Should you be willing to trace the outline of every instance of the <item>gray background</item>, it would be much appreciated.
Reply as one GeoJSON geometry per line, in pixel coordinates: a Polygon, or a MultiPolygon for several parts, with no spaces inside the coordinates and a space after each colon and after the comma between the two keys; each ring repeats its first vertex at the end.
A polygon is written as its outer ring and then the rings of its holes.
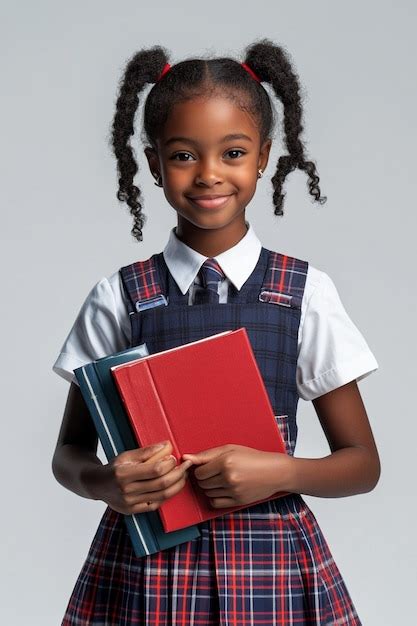
{"type": "MultiPolygon", "coordinates": [[[[130,236],[131,220],[127,208],[116,201],[116,164],[107,143],[117,89],[124,63],[137,49],[160,43],[172,51],[171,63],[202,54],[241,56],[245,46],[263,35],[288,49],[303,86],[306,152],[317,162],[322,194],[329,198],[323,207],[311,202],[303,172],[293,172],[286,181],[285,218],[273,216],[269,180],[282,147],[279,128],[268,168],[246,213],[264,246],[306,259],[332,277],[348,313],[365,337],[379,364],[379,370],[359,384],[382,460],[382,475],[374,492],[346,498],[328,499],[305,496],[324,532],[365,626],[412,624],[415,618],[415,482],[415,409],[412,401],[415,376],[416,304],[414,280],[415,214],[416,9],[413,2],[261,2],[249,7],[237,1],[197,3],[80,1],[70,2],[2,2],[1,11],[1,184],[3,297],[2,314],[2,404],[3,408],[1,622],[9,625],[54,626],[58,625],[106,504],[81,498],[60,486],[52,476],[51,462],[69,386],[50,369],[87,293],[96,282],[126,264],[163,249],[176,215],[152,180],[136,136],[141,168],[137,180],[144,192],[147,220],[141,245],[130,236]]],[[[311,403],[299,400],[297,457],[320,457],[330,452],[311,403]]],[[[281,103],[275,104],[282,120],[281,103]]]]}

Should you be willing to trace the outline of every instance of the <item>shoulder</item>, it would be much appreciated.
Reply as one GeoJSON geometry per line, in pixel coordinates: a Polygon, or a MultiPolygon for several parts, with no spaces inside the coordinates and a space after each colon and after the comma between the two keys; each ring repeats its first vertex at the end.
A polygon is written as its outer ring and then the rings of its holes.
{"type": "Polygon", "coordinates": [[[121,276],[120,269],[118,269],[109,274],[101,277],[93,286],[87,296],[82,306],[82,310],[85,316],[99,325],[106,332],[110,331],[109,324],[113,334],[117,333],[123,342],[130,341],[130,323],[126,299],[121,276]]]}
{"type": "Polygon", "coordinates": [[[84,304],[88,304],[90,305],[94,303],[100,304],[103,307],[107,306],[111,306],[114,296],[114,280],[113,276],[111,277],[103,276],[92,286],[85,299],[84,304]]]}
{"type": "Polygon", "coordinates": [[[329,321],[329,315],[333,315],[338,314],[340,318],[344,316],[345,322],[349,321],[346,311],[342,302],[337,288],[331,276],[325,271],[309,263],[306,279],[304,292],[301,309],[299,336],[299,344],[300,346],[307,318],[310,329],[313,325],[318,332],[319,327],[329,321]]]}
{"type": "Polygon", "coordinates": [[[69,381],[76,382],[73,370],[77,367],[107,355],[124,349],[129,345],[130,337],[130,323],[120,288],[118,284],[118,271],[111,275],[100,278],[92,287],[85,298],[79,310],[75,320],[62,346],[52,369],[57,373],[69,381]]]}
{"type": "Polygon", "coordinates": [[[114,308],[115,314],[118,320],[119,325],[125,337],[130,341],[131,331],[127,299],[124,288],[120,268],[105,278],[107,285],[108,292],[111,293],[111,297],[114,308]]]}
{"type": "Polygon", "coordinates": [[[107,311],[117,318],[125,305],[119,271],[117,270],[108,276],[104,276],[97,281],[90,290],[83,303],[83,307],[92,316],[100,312],[104,313],[107,311]]]}
{"type": "Polygon", "coordinates": [[[308,266],[306,279],[304,292],[303,303],[306,306],[309,302],[313,294],[317,290],[322,291],[326,289],[330,282],[332,282],[329,275],[324,271],[308,263],[308,266]]]}
{"type": "Polygon", "coordinates": [[[302,317],[300,323],[298,346],[297,384],[300,397],[306,400],[311,400],[355,379],[359,381],[378,368],[378,363],[364,336],[346,309],[333,280],[328,273],[313,266],[309,266],[302,308],[302,317]]]}
{"type": "Polygon", "coordinates": [[[339,293],[338,289],[332,277],[325,271],[309,264],[308,269],[302,306],[304,316],[308,310],[314,310],[324,312],[330,308],[340,308],[344,309],[339,293]]]}
{"type": "Polygon", "coordinates": [[[102,279],[103,280],[107,281],[108,288],[111,292],[112,296],[117,303],[121,296],[124,296],[124,293],[122,285],[122,280],[120,268],[111,274],[102,279]]]}
{"type": "Polygon", "coordinates": [[[120,273],[119,269],[108,275],[101,277],[93,286],[89,292],[81,308],[79,317],[88,319],[96,324],[106,332],[110,332],[110,325],[113,334],[118,333],[125,341],[130,339],[130,322],[120,273]]]}

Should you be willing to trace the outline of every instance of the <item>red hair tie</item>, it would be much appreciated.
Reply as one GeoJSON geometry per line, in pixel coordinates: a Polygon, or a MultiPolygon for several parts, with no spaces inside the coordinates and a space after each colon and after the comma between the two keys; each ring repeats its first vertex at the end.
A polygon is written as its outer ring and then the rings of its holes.
{"type": "MultiPolygon", "coordinates": [[[[251,68],[245,63],[241,63],[241,65],[257,82],[261,82],[261,80],[251,68]]],[[[172,66],[168,63],[167,62],[162,70],[160,75],[156,82],[157,82],[170,70],[172,66]]]]}
{"type": "Polygon", "coordinates": [[[245,63],[241,63],[242,67],[258,82],[261,82],[261,80],[251,68],[245,63]]]}
{"type": "Polygon", "coordinates": [[[157,82],[171,69],[171,65],[168,63],[167,62],[161,72],[161,73],[156,82],[157,82]]]}

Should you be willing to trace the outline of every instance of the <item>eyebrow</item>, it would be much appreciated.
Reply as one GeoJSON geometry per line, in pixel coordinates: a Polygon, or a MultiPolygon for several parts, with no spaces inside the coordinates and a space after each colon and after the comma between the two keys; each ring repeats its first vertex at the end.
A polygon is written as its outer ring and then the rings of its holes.
{"type": "MultiPolygon", "coordinates": [[[[252,139],[248,135],[241,133],[237,133],[233,134],[229,134],[223,137],[220,141],[223,143],[228,141],[235,140],[244,139],[252,142],[252,139]]],[[[172,137],[165,142],[164,145],[167,146],[175,142],[183,142],[192,144],[196,145],[198,142],[192,139],[185,137],[176,136],[172,137]]]]}

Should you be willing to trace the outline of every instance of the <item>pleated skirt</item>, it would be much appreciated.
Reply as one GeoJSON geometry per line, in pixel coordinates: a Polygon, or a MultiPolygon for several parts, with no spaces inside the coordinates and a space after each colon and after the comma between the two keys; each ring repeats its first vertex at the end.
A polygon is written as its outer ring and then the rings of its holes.
{"type": "Polygon", "coordinates": [[[345,583],[314,515],[300,494],[289,494],[200,524],[201,536],[183,544],[140,558],[135,556],[122,515],[108,507],[102,517],[66,608],[62,626],[143,626],[264,625],[272,626],[337,625],[362,626],[345,583]]]}

